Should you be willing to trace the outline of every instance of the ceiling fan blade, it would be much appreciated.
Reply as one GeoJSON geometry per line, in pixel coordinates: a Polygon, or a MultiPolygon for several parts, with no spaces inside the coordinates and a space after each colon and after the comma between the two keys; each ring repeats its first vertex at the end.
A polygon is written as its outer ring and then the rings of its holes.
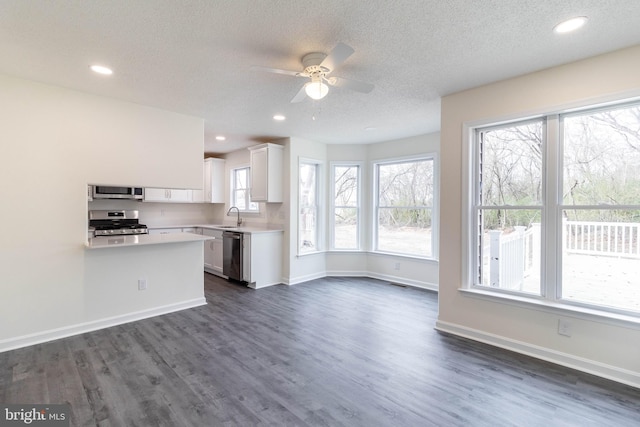
{"type": "Polygon", "coordinates": [[[278,74],[294,76],[299,77],[305,77],[300,75],[300,72],[288,70],[279,69],[267,67],[257,66],[252,66],[251,69],[255,71],[261,71],[273,73],[278,74]]]}
{"type": "Polygon", "coordinates": [[[354,49],[349,46],[341,42],[336,45],[328,55],[322,62],[319,66],[327,68],[331,72],[340,65],[350,56],[354,53],[354,49]]]}
{"type": "Polygon", "coordinates": [[[306,85],[307,84],[303,85],[296,95],[294,96],[290,102],[293,103],[298,103],[303,101],[306,97],[307,96],[305,91],[306,85]]]}
{"type": "Polygon", "coordinates": [[[368,93],[372,91],[375,85],[369,83],[337,77],[332,77],[327,78],[327,82],[332,86],[344,88],[364,93],[368,93]]]}

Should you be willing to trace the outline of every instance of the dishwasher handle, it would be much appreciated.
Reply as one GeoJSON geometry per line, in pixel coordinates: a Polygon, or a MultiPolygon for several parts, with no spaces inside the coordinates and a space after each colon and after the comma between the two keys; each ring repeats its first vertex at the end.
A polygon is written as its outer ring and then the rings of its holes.
{"type": "Polygon", "coordinates": [[[223,232],[223,238],[229,238],[237,240],[239,240],[242,238],[242,234],[241,233],[233,232],[223,232]]]}

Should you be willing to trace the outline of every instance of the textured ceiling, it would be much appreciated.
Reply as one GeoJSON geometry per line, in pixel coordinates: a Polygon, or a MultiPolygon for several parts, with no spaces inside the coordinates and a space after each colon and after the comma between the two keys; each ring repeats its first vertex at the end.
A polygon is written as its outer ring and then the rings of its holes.
{"type": "Polygon", "coordinates": [[[461,90],[640,43],[640,1],[636,0],[428,0],[402,1],[378,0],[358,1],[212,0],[190,1],[164,0],[49,0],[0,0],[0,73],[112,97],[205,118],[205,152],[221,153],[278,137],[292,136],[328,143],[370,143],[438,131],[440,122],[440,97],[461,90]],[[300,57],[309,52],[328,52],[340,41],[352,46],[356,52],[332,74],[375,84],[375,89],[369,95],[334,87],[323,101],[289,102],[305,81],[300,78],[254,71],[253,65],[301,71],[300,57]],[[560,20],[583,14],[591,20],[577,33],[560,36],[551,31],[560,20]],[[87,70],[92,62],[111,66],[115,72],[111,77],[100,77],[87,70]],[[275,113],[285,114],[287,121],[277,123],[271,119],[275,113]],[[215,142],[216,134],[226,135],[227,142],[215,142]]]}

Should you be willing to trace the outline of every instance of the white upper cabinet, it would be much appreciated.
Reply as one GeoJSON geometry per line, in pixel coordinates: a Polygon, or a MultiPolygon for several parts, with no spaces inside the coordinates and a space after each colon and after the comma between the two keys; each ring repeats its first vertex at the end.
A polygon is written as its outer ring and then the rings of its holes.
{"type": "Polygon", "coordinates": [[[166,202],[183,203],[187,203],[191,202],[192,196],[192,190],[184,189],[171,189],[149,188],[145,188],[145,192],[144,199],[145,202],[166,202]]]}
{"type": "Polygon", "coordinates": [[[274,203],[283,202],[283,181],[284,147],[276,144],[271,144],[267,143],[251,147],[249,147],[250,153],[251,185],[251,200],[255,202],[272,202],[274,203]]]}
{"type": "Polygon", "coordinates": [[[204,203],[225,203],[225,159],[207,158],[204,162],[204,203]]]}

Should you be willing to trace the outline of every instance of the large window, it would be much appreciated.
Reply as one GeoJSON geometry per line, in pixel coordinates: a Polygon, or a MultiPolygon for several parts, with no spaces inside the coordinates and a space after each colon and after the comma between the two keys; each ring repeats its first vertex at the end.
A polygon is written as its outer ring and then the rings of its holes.
{"type": "Polygon", "coordinates": [[[434,258],[434,241],[432,234],[434,211],[434,157],[425,157],[424,158],[374,163],[376,189],[375,194],[375,238],[374,247],[376,251],[427,258],[434,258]]]}
{"type": "Polygon", "coordinates": [[[602,310],[640,314],[640,104],[626,104],[616,106],[548,116],[536,120],[479,129],[475,131],[471,231],[471,266],[473,285],[487,290],[532,295],[550,301],[598,308],[602,310]]]}
{"type": "Polygon", "coordinates": [[[318,237],[319,233],[319,211],[318,207],[319,187],[319,164],[312,161],[301,160],[299,164],[299,198],[298,239],[298,252],[302,254],[320,250],[318,237]]]}
{"type": "Polygon", "coordinates": [[[360,189],[360,166],[355,164],[334,164],[331,169],[332,171],[332,206],[331,227],[332,231],[331,236],[331,248],[339,250],[358,250],[360,245],[359,243],[360,189]]]}
{"type": "Polygon", "coordinates": [[[475,215],[477,235],[476,247],[478,251],[477,285],[540,295],[540,237],[542,209],[542,196],[543,144],[545,120],[534,121],[478,130],[476,136],[477,160],[475,202],[475,215]]]}
{"type": "Polygon", "coordinates": [[[243,212],[259,212],[259,204],[250,200],[250,171],[249,167],[242,167],[242,168],[231,169],[231,205],[236,207],[243,212]]]}

